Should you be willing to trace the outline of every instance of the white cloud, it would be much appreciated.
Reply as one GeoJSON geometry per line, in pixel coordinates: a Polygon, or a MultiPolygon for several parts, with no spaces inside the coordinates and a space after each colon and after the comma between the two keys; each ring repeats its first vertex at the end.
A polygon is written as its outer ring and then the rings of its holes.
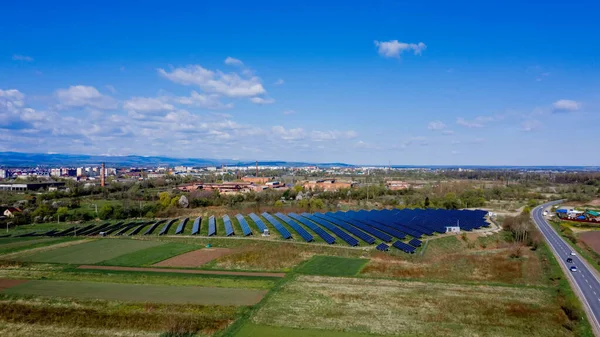
{"type": "Polygon", "coordinates": [[[420,42],[415,44],[416,43],[409,43],[399,42],[398,40],[384,41],[379,41],[375,40],[374,43],[378,48],[378,53],[386,58],[399,57],[404,51],[408,51],[412,50],[415,55],[420,55],[427,47],[424,43],[420,42]]]}
{"type": "Polygon", "coordinates": [[[581,103],[572,100],[562,99],[553,103],[553,111],[556,112],[573,112],[579,110],[581,107],[581,103]]]}
{"type": "Polygon", "coordinates": [[[259,77],[246,74],[242,77],[236,73],[224,73],[218,70],[214,71],[206,69],[199,65],[191,65],[184,68],[176,68],[168,72],[163,69],[158,69],[158,73],[162,76],[176,83],[184,85],[195,85],[207,92],[221,94],[231,97],[250,97],[265,94],[266,90],[263,86],[259,77]]]}
{"type": "Polygon", "coordinates": [[[213,94],[206,95],[200,94],[196,91],[192,91],[190,97],[176,97],[172,99],[175,102],[181,104],[202,108],[209,109],[228,109],[233,107],[233,103],[223,104],[219,99],[219,95],[213,94]]]}
{"type": "Polygon", "coordinates": [[[13,53],[12,59],[16,61],[22,61],[31,62],[35,60],[32,57],[24,55],[14,54],[13,53]]]}
{"type": "Polygon", "coordinates": [[[291,115],[296,113],[296,111],[295,110],[287,109],[288,110],[284,110],[283,113],[285,115],[291,115]]]}
{"type": "Polygon", "coordinates": [[[433,121],[428,124],[428,129],[433,131],[437,131],[445,129],[448,126],[442,122],[438,120],[434,121],[433,121]]]}
{"type": "Polygon", "coordinates": [[[275,102],[275,100],[270,98],[254,97],[250,98],[251,103],[263,105],[266,104],[271,104],[275,102]]]}
{"type": "Polygon", "coordinates": [[[542,125],[540,121],[536,120],[526,120],[522,122],[521,127],[522,127],[521,130],[527,132],[535,131],[535,130],[539,129],[542,125]]]}
{"type": "Polygon", "coordinates": [[[475,144],[480,144],[485,142],[486,140],[483,138],[476,138],[472,140],[471,139],[470,143],[475,144]]]}
{"type": "Polygon", "coordinates": [[[310,136],[313,141],[328,141],[340,139],[351,139],[357,137],[358,134],[354,130],[344,131],[332,130],[330,131],[312,131],[310,136]]]}
{"type": "Polygon", "coordinates": [[[454,133],[454,131],[450,130],[446,130],[442,131],[442,134],[445,135],[453,135],[454,133]]]}
{"type": "Polygon", "coordinates": [[[274,85],[283,85],[285,83],[283,79],[279,78],[281,79],[278,79],[278,80],[274,82],[274,85]]]}
{"type": "Polygon", "coordinates": [[[301,128],[286,129],[282,126],[273,126],[271,130],[277,136],[284,140],[297,140],[304,139],[307,135],[307,133],[301,128]]]}
{"type": "Polygon", "coordinates": [[[225,64],[229,65],[238,66],[242,66],[244,65],[242,61],[238,59],[231,57],[227,57],[224,62],[225,64]]]}
{"type": "Polygon", "coordinates": [[[158,112],[171,111],[176,109],[173,105],[169,104],[158,98],[134,97],[124,102],[123,108],[128,111],[132,111],[144,113],[150,112],[158,112]]]}
{"type": "Polygon", "coordinates": [[[480,128],[484,126],[481,122],[475,121],[468,121],[461,117],[458,117],[456,123],[459,125],[464,126],[470,128],[480,128]]]}
{"type": "Polygon", "coordinates": [[[101,94],[97,89],[91,86],[75,85],[77,86],[71,86],[67,89],[60,89],[55,92],[55,96],[59,102],[59,108],[72,107],[91,107],[101,109],[115,109],[117,106],[117,102],[112,97],[101,94]]]}

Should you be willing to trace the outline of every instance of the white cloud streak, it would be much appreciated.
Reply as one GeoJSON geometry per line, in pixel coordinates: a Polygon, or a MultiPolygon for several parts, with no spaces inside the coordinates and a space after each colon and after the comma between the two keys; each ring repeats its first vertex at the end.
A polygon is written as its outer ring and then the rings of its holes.
{"type": "Polygon", "coordinates": [[[379,41],[375,40],[374,43],[378,50],[379,55],[388,58],[398,58],[403,52],[408,51],[413,51],[415,55],[421,55],[422,53],[427,47],[423,42],[415,43],[411,43],[399,42],[398,40],[384,41],[379,41]]]}

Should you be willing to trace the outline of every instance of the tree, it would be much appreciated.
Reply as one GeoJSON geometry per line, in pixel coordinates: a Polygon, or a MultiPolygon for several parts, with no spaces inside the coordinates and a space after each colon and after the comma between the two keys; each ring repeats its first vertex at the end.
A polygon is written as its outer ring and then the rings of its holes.
{"type": "Polygon", "coordinates": [[[425,199],[424,203],[424,207],[427,208],[430,206],[430,201],[428,195],[425,199]]]}
{"type": "Polygon", "coordinates": [[[106,220],[111,218],[113,214],[113,209],[112,205],[106,203],[102,205],[99,210],[98,213],[99,218],[103,220],[106,220]]]}
{"type": "Polygon", "coordinates": [[[66,207],[59,207],[56,212],[56,214],[59,218],[63,218],[64,219],[68,213],[69,209],[66,207]]]}
{"type": "Polygon", "coordinates": [[[280,208],[284,208],[282,207],[284,206],[282,201],[281,200],[277,200],[274,204],[274,207],[280,208]]]}

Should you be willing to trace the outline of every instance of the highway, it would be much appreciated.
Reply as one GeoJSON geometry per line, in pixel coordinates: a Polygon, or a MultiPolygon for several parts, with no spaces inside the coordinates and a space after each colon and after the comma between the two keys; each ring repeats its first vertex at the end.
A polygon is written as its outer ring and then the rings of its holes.
{"type": "Polygon", "coordinates": [[[592,268],[582,257],[570,255],[574,251],[571,247],[555,230],[544,218],[543,214],[543,210],[555,204],[560,203],[560,201],[554,201],[537,207],[532,210],[532,217],[538,227],[551,247],[554,254],[564,268],[567,275],[571,280],[571,285],[575,287],[574,291],[580,299],[587,312],[589,321],[593,328],[596,335],[600,332],[600,282],[592,268]],[[572,266],[577,266],[577,271],[572,273],[569,269],[572,266]],[[572,258],[574,262],[570,263],[566,262],[567,258],[572,258]]]}

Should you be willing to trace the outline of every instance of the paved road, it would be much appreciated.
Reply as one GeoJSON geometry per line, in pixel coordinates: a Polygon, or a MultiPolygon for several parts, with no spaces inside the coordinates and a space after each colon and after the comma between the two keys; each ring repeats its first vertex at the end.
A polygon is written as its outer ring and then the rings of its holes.
{"type": "Polygon", "coordinates": [[[532,216],[535,222],[552,248],[555,256],[559,261],[567,270],[568,276],[571,280],[572,285],[576,287],[575,292],[578,296],[587,310],[589,320],[597,336],[600,331],[600,281],[587,262],[578,256],[572,256],[570,252],[574,251],[568,243],[563,240],[550,224],[547,223],[543,216],[543,210],[552,205],[561,201],[554,201],[537,207],[532,210],[532,216]],[[577,272],[572,272],[568,270],[572,265],[577,267],[577,272]],[[566,258],[573,258],[573,263],[566,263],[566,258]]]}

